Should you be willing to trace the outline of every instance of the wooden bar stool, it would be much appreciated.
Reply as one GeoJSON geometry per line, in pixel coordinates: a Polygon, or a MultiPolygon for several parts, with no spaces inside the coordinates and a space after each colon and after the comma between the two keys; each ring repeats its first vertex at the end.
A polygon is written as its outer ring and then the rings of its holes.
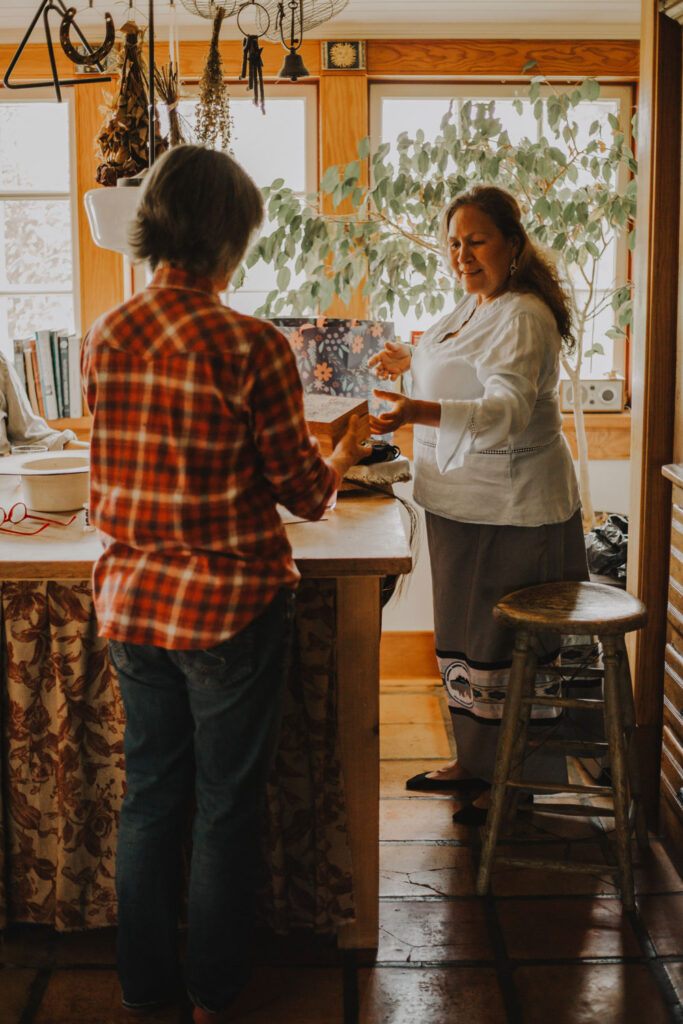
{"type": "Polygon", "coordinates": [[[615,818],[616,865],[581,864],[499,856],[496,863],[603,874],[611,871],[619,881],[624,906],[629,909],[635,905],[630,840],[633,827],[640,846],[648,845],[635,741],[635,711],[624,635],[645,625],[648,613],[642,602],[626,592],[607,585],[584,582],[558,582],[525,588],[504,597],[494,609],[495,618],[515,630],[515,647],[498,743],[487,825],[476,889],[479,896],[488,892],[496,845],[504,825],[512,825],[521,791],[543,794],[566,792],[612,798],[613,806],[608,809],[592,807],[584,803],[539,805],[539,811],[615,818]],[[533,782],[522,779],[524,757],[527,746],[527,731],[533,705],[603,711],[606,742],[585,742],[581,740],[542,740],[542,746],[575,755],[596,756],[609,752],[612,786],[533,782]],[[537,667],[537,635],[541,633],[597,636],[603,651],[603,700],[534,695],[534,683],[537,667]]]}

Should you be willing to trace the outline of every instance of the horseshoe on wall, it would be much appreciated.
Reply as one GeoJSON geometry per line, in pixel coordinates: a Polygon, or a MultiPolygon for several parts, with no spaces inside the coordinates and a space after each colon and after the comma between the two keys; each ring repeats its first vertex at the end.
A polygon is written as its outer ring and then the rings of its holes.
{"type": "MultiPolygon", "coordinates": [[[[3,85],[9,89],[28,89],[52,85],[55,90],[57,101],[61,102],[61,86],[79,86],[111,81],[111,77],[99,77],[83,76],[79,78],[60,80],[55,60],[48,15],[54,11],[61,19],[69,12],[63,0],[40,0],[39,7],[7,68],[3,77],[3,85]],[[13,82],[11,76],[34,29],[42,15],[52,79],[26,82],[13,82]]],[[[92,52],[92,48],[74,20],[72,19],[73,27],[88,52],[92,52]]],[[[98,70],[101,74],[105,70],[101,65],[96,64],[98,70]]]]}
{"type": "Polygon", "coordinates": [[[105,13],[105,38],[100,47],[84,54],[79,53],[70,41],[70,30],[77,12],[75,8],[70,7],[63,16],[60,28],[60,43],[65,54],[74,64],[90,66],[98,64],[107,56],[113,47],[115,40],[115,29],[113,19],[109,13],[105,13]]]}

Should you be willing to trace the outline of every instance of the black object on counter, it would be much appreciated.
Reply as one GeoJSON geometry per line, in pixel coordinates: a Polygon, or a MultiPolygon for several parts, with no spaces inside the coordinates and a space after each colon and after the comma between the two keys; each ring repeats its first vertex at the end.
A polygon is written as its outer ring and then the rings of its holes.
{"type": "Polygon", "coordinates": [[[359,461],[358,465],[370,465],[385,462],[394,461],[401,453],[399,448],[384,441],[374,441],[372,444],[372,453],[359,461]]]}

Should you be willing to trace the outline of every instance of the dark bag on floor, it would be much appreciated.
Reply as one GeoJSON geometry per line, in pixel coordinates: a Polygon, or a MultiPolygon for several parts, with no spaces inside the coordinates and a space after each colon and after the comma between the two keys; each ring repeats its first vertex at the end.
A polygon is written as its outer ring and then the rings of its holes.
{"type": "Polygon", "coordinates": [[[625,583],[628,541],[628,517],[617,514],[610,514],[603,526],[595,528],[588,533],[585,538],[588,567],[591,573],[608,576],[621,584],[625,583]]]}

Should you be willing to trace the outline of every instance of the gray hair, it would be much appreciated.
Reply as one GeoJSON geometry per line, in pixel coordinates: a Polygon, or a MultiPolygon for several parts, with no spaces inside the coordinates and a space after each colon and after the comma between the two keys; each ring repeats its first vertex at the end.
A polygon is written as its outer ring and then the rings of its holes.
{"type": "Polygon", "coordinates": [[[243,258],[253,234],[263,221],[263,201],[259,189],[240,165],[225,153],[200,146],[181,145],[171,149],[154,164],[145,181],[143,192],[130,233],[131,247],[136,258],[149,262],[154,269],[161,261],[199,275],[211,277],[234,271],[243,258]]]}

